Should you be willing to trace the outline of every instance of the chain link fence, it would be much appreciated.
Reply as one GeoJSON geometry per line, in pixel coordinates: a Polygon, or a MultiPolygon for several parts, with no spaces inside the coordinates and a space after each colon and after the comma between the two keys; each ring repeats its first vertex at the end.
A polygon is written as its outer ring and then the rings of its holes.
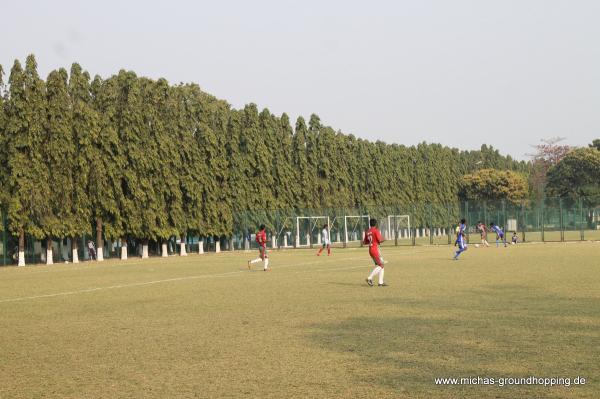
{"type": "MultiPolygon", "coordinates": [[[[537,204],[529,202],[513,203],[506,201],[494,201],[431,203],[381,206],[377,205],[350,208],[290,209],[243,211],[234,213],[231,235],[219,237],[206,237],[190,234],[182,238],[172,237],[165,242],[148,241],[149,256],[167,256],[180,253],[182,245],[187,253],[234,251],[256,249],[255,234],[260,224],[265,224],[270,249],[290,249],[313,248],[322,245],[322,229],[327,229],[333,247],[361,247],[364,232],[368,227],[370,218],[377,218],[379,228],[386,241],[383,246],[448,245],[454,242],[454,229],[461,218],[467,219],[468,231],[472,242],[479,242],[479,236],[475,227],[478,222],[488,225],[494,223],[504,228],[507,236],[517,233],[520,242],[552,242],[600,240],[600,198],[547,198],[537,204]]],[[[6,213],[2,212],[0,238],[0,261],[2,265],[16,264],[18,251],[18,237],[9,233],[6,213]]],[[[45,262],[47,240],[38,240],[26,235],[25,260],[27,264],[45,262]]],[[[57,238],[52,241],[53,262],[72,262],[71,238],[57,238]]],[[[105,259],[119,258],[123,242],[104,239],[103,254],[105,259]]],[[[95,242],[95,236],[78,237],[78,256],[80,260],[89,260],[88,241],[95,242]]],[[[127,240],[128,256],[140,256],[142,252],[142,240],[131,238],[127,240]]]]}

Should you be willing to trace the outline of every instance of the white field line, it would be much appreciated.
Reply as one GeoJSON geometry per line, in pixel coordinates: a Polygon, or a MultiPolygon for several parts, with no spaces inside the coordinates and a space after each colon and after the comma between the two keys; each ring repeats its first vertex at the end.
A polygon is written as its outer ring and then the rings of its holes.
{"type": "MultiPolygon", "coordinates": [[[[95,292],[115,289],[128,288],[165,283],[207,278],[237,277],[248,271],[245,270],[240,270],[225,273],[205,274],[172,278],[166,279],[115,285],[78,290],[31,296],[4,299],[0,299],[0,303],[17,302],[21,301],[72,295],[95,292]]],[[[343,270],[349,270],[370,267],[365,264],[360,266],[354,266],[334,268],[328,268],[298,271],[297,273],[314,272],[327,272],[343,270]]],[[[280,269],[292,267],[305,266],[324,263],[317,261],[307,262],[290,264],[278,266],[276,269],[280,269]]],[[[348,261],[364,259],[364,256],[339,259],[337,257],[336,260],[348,261]]]]}

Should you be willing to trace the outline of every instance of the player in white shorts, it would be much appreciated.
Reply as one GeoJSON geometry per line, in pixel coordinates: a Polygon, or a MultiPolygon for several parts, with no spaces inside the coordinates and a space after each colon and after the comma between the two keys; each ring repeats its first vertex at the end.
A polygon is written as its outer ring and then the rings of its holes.
{"type": "Polygon", "coordinates": [[[327,248],[327,253],[329,257],[331,254],[331,244],[329,235],[329,231],[328,224],[324,224],[321,234],[322,247],[318,250],[317,256],[321,256],[320,255],[325,248],[327,248]]]}

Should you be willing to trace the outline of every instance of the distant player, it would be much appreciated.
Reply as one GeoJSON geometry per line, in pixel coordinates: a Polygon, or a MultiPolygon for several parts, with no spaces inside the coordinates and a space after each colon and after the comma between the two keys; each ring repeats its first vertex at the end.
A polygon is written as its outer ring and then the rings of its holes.
{"type": "Polygon", "coordinates": [[[503,242],[505,248],[507,245],[504,232],[500,227],[493,222],[492,222],[490,226],[491,226],[491,231],[495,232],[496,234],[496,244],[497,248],[499,246],[499,242],[503,242]]]}
{"type": "Polygon", "coordinates": [[[259,231],[256,235],[255,239],[259,246],[259,257],[253,260],[249,261],[247,265],[249,270],[251,269],[251,265],[262,261],[264,262],[264,271],[268,271],[272,270],[268,266],[269,262],[267,250],[266,246],[267,240],[265,225],[261,224],[259,228],[259,231]]]}
{"type": "Polygon", "coordinates": [[[455,253],[453,260],[457,260],[461,253],[467,250],[468,248],[466,241],[466,220],[461,218],[460,223],[457,227],[456,231],[457,237],[455,242],[455,246],[458,246],[458,250],[455,253]]]}
{"type": "Polygon", "coordinates": [[[511,244],[517,244],[519,242],[519,238],[516,231],[514,231],[512,237],[511,244]]]}
{"type": "Polygon", "coordinates": [[[328,224],[324,224],[323,227],[321,234],[322,246],[319,250],[316,256],[320,256],[323,250],[323,249],[327,248],[327,255],[330,256],[331,254],[331,245],[329,235],[329,231],[328,224]]]}
{"type": "Polygon", "coordinates": [[[490,246],[488,242],[487,241],[487,228],[485,224],[480,221],[479,221],[477,225],[477,229],[480,233],[481,239],[481,243],[487,247],[489,247],[490,246]]]}
{"type": "Polygon", "coordinates": [[[369,249],[369,254],[376,266],[366,280],[366,281],[369,286],[373,286],[373,277],[378,274],[379,276],[379,281],[378,286],[388,286],[384,282],[384,264],[386,263],[380,253],[379,246],[384,240],[382,237],[380,232],[377,227],[377,223],[376,219],[370,219],[369,223],[370,227],[365,234],[363,244],[368,245],[369,249]]]}

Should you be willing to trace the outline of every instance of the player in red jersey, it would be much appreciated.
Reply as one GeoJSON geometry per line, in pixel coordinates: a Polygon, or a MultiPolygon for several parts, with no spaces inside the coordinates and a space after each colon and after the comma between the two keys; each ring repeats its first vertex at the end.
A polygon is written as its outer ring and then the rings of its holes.
{"type": "Polygon", "coordinates": [[[384,263],[386,263],[380,253],[379,246],[384,240],[380,232],[377,227],[377,219],[370,219],[370,228],[366,231],[363,243],[369,247],[369,253],[376,266],[366,280],[366,281],[369,286],[373,286],[373,277],[378,274],[379,276],[379,281],[378,286],[388,286],[384,282],[384,263]]]}
{"type": "Polygon", "coordinates": [[[253,260],[248,261],[247,265],[248,269],[251,269],[251,264],[257,263],[263,261],[264,263],[264,271],[270,271],[270,268],[268,266],[269,262],[267,250],[266,246],[267,240],[265,225],[261,224],[259,228],[259,232],[256,233],[256,241],[259,246],[259,257],[253,260]]]}

